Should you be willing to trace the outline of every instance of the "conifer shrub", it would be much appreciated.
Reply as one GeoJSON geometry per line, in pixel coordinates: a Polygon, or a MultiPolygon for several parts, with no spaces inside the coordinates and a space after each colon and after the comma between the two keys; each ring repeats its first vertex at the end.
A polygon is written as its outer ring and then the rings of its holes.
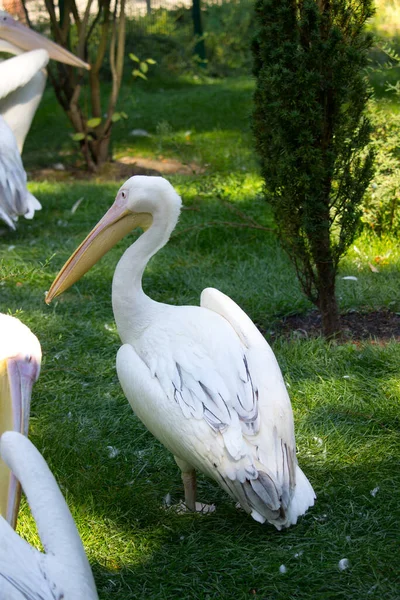
{"type": "Polygon", "coordinates": [[[340,331],[339,311],[335,294],[335,280],[340,259],[354,239],[359,227],[363,195],[373,175],[373,150],[366,148],[370,138],[371,125],[365,114],[370,92],[364,75],[371,38],[364,30],[365,22],[373,13],[372,0],[256,0],[257,33],[253,45],[254,69],[256,88],[254,97],[253,130],[265,185],[266,196],[272,207],[282,243],[293,262],[304,293],[320,309],[324,334],[331,337],[340,331]]]}

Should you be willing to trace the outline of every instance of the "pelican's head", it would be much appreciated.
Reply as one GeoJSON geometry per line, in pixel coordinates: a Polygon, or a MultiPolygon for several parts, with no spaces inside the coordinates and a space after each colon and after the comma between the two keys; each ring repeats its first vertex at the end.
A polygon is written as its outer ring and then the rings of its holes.
{"type": "Polygon", "coordinates": [[[77,281],[103,256],[119,241],[131,231],[137,227],[147,230],[155,221],[163,221],[170,226],[169,235],[177,221],[181,206],[181,200],[171,184],[165,178],[150,176],[134,176],[125,182],[118,191],[115,202],[64,265],[54,281],[46,297],[46,303],[50,303],[52,299],[61,294],[77,281]]]}
{"type": "MultiPolygon", "coordinates": [[[[28,432],[31,394],[33,385],[39,376],[41,360],[41,350],[39,342],[29,329],[17,319],[0,313],[0,435],[6,431],[17,431],[27,436],[28,432]]],[[[0,512],[8,521],[14,527],[18,511],[20,494],[17,482],[3,461],[0,461],[0,512]]]]}
{"type": "Polygon", "coordinates": [[[64,48],[20,23],[14,19],[5,11],[0,11],[0,51],[5,51],[17,54],[27,51],[38,49],[43,49],[47,51],[50,58],[63,63],[82,68],[90,69],[90,65],[74,55],[64,48]],[[1,44],[2,39],[6,44],[1,44]]]}

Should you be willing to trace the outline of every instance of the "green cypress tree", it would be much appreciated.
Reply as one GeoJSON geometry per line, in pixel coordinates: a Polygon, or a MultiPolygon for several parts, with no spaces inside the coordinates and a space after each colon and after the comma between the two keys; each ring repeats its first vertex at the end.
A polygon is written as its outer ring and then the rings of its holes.
{"type": "Polygon", "coordinates": [[[370,134],[370,124],[365,114],[369,93],[364,73],[371,41],[364,28],[365,22],[373,13],[372,0],[256,0],[257,32],[253,47],[256,88],[254,99],[253,129],[268,201],[272,207],[282,243],[294,265],[304,293],[320,309],[324,334],[331,337],[340,331],[339,311],[335,294],[335,281],[340,257],[344,254],[356,235],[360,219],[360,203],[373,174],[373,152],[366,149],[370,134]]]}

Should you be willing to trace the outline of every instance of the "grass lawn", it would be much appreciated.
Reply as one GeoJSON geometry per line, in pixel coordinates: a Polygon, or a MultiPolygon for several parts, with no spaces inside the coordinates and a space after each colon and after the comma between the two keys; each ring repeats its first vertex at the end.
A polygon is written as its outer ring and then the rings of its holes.
{"type": "MultiPolygon", "coordinates": [[[[111,204],[119,184],[92,181],[32,182],[29,187],[44,205],[32,222],[21,220],[17,232],[0,236],[0,309],[20,317],[39,336],[44,354],[42,374],[34,390],[30,435],[52,468],[75,518],[95,575],[101,600],[158,599],[229,599],[290,600],[294,599],[399,600],[399,499],[400,351],[398,343],[354,342],[334,344],[321,340],[278,339],[273,345],[293,402],[299,461],[318,495],[317,503],[297,525],[282,533],[260,525],[240,511],[215,484],[200,476],[199,495],[202,501],[217,503],[217,511],[210,516],[180,515],[163,507],[163,498],[170,493],[175,503],[183,496],[180,475],[171,455],[151,436],[133,414],[119,386],[115,370],[115,355],[119,345],[110,302],[111,278],[119,256],[137,234],[120,242],[79,283],[48,307],[43,298],[61,265],[111,204]],[[339,560],[347,558],[349,567],[340,571],[339,560]],[[82,200],[76,212],[70,211],[78,199],[82,200]]],[[[117,156],[132,153],[199,161],[207,170],[199,176],[174,175],[169,178],[181,194],[185,205],[178,228],[169,243],[151,262],[145,274],[145,290],[155,299],[176,304],[197,304],[202,288],[213,285],[231,296],[267,334],[279,317],[311,309],[300,290],[293,270],[276,240],[273,221],[263,198],[249,131],[252,83],[248,78],[228,81],[124,86],[121,106],[131,120],[118,128],[113,150],[117,156]],[[133,138],[126,134],[138,126],[152,133],[151,138],[133,138]]],[[[341,311],[386,308],[399,312],[400,250],[395,240],[371,238],[363,234],[343,261],[338,281],[341,311]],[[341,279],[346,275],[357,275],[358,281],[341,279]],[[368,263],[379,266],[379,272],[372,271],[368,263]]],[[[61,160],[72,161],[65,120],[48,89],[26,144],[24,158],[27,170],[61,160]]],[[[18,532],[36,546],[40,544],[27,505],[23,502],[18,532]]]]}

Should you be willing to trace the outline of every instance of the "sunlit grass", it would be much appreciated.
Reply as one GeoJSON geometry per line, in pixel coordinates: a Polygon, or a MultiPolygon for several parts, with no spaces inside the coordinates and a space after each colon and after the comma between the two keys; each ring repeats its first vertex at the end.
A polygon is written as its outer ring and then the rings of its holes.
{"type": "MultiPolygon", "coordinates": [[[[119,344],[111,308],[111,280],[118,258],[138,233],[125,239],[69,291],[47,307],[43,297],[62,264],[111,204],[119,183],[66,182],[30,182],[29,189],[40,198],[44,209],[30,222],[21,219],[16,233],[7,232],[0,237],[0,309],[18,315],[38,335],[43,347],[43,369],[34,391],[30,431],[32,439],[45,456],[69,504],[92,565],[101,600],[167,599],[352,600],[398,600],[398,536],[400,353],[398,344],[357,343],[330,344],[322,340],[276,340],[274,348],[292,399],[296,429],[299,461],[316,490],[318,502],[297,525],[284,533],[258,524],[235,507],[233,502],[213,483],[200,476],[198,493],[202,501],[217,503],[217,512],[209,516],[183,515],[162,506],[168,492],[175,503],[183,496],[180,475],[171,455],[151,436],[133,414],[118,384],[114,361],[119,344]],[[349,559],[349,568],[340,572],[338,565],[341,558],[349,559]],[[75,213],[70,209],[82,197],[75,213]]],[[[151,298],[175,304],[197,304],[202,288],[213,285],[231,296],[268,335],[280,317],[312,308],[302,294],[292,266],[277,242],[272,216],[260,192],[262,185],[252,150],[248,117],[251,104],[251,80],[190,85],[125,89],[125,103],[132,93],[132,116],[126,128],[119,129],[113,151],[171,156],[208,165],[205,174],[188,177],[176,175],[169,178],[182,196],[185,208],[169,244],[153,258],[145,274],[144,286],[151,298]],[[147,129],[153,137],[133,141],[126,133],[137,126],[147,129]]],[[[363,235],[357,240],[341,264],[338,285],[341,311],[387,308],[399,312],[400,254],[396,240],[363,235]],[[357,281],[341,279],[347,275],[357,276],[357,281]]],[[[62,133],[66,126],[48,92],[28,140],[25,157],[30,167],[60,160],[58,149],[69,152],[73,143],[62,133]]],[[[24,502],[18,529],[21,535],[40,548],[35,526],[24,502]]]]}

